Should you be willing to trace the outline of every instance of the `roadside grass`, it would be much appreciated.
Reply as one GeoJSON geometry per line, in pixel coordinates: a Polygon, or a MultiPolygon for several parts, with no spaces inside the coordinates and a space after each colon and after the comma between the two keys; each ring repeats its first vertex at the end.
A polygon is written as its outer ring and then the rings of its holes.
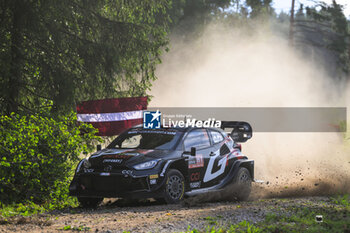
{"type": "Polygon", "coordinates": [[[91,229],[91,228],[84,225],[76,226],[67,225],[57,230],[70,231],[90,231],[91,229]]]}
{"type": "Polygon", "coordinates": [[[348,194],[346,194],[342,196],[341,195],[331,198],[332,202],[337,205],[341,205],[347,207],[349,207],[350,205],[350,195],[348,194]]]}
{"type": "Polygon", "coordinates": [[[228,227],[223,227],[213,226],[211,222],[210,225],[209,225],[203,230],[192,229],[192,231],[189,227],[186,233],[200,233],[204,232],[209,233],[233,233],[237,232],[248,233],[255,233],[262,232],[262,231],[259,227],[255,226],[247,221],[243,221],[237,224],[231,225],[228,227]]]}
{"type": "MultiPolygon", "coordinates": [[[[246,232],[250,233],[267,232],[350,232],[350,194],[330,197],[328,201],[315,203],[311,201],[307,201],[301,204],[294,203],[290,206],[283,200],[275,200],[279,204],[269,208],[264,220],[253,224],[247,221],[242,221],[237,224],[230,224],[220,215],[203,217],[207,225],[201,229],[192,229],[188,228],[187,233],[199,233],[204,232],[217,233],[246,232]],[[322,215],[322,221],[316,221],[316,216],[322,215]]],[[[75,198],[69,197],[65,202],[47,203],[40,205],[30,202],[23,204],[4,205],[0,204],[0,224],[14,223],[13,218],[20,217],[27,217],[69,207],[77,207],[78,204],[75,198]]],[[[76,227],[68,225],[60,229],[67,231],[89,231],[90,229],[85,226],[80,226],[76,227]]]]}
{"type": "Polygon", "coordinates": [[[245,232],[251,233],[264,232],[350,232],[350,198],[348,194],[329,198],[330,201],[323,205],[316,205],[311,202],[300,205],[281,206],[277,206],[268,213],[263,221],[253,224],[245,220],[237,224],[233,224],[226,226],[219,225],[216,217],[209,216],[203,219],[209,223],[204,229],[188,229],[186,233],[200,233],[204,232],[217,233],[222,233],[245,232]],[[320,217],[316,220],[316,216],[320,216],[320,217]]]}
{"type": "Polygon", "coordinates": [[[5,224],[11,222],[12,217],[19,217],[17,216],[27,217],[43,213],[49,212],[54,210],[58,210],[70,207],[78,207],[78,203],[75,197],[69,197],[63,201],[60,201],[54,200],[50,202],[49,201],[42,204],[37,204],[33,202],[29,201],[25,203],[11,204],[5,205],[0,202],[0,224],[5,224]]]}

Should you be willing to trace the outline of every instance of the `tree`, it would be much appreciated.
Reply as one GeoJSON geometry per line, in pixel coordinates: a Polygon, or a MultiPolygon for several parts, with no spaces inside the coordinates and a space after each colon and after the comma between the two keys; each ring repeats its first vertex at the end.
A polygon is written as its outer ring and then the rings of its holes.
{"type": "Polygon", "coordinates": [[[334,53],[338,61],[337,61],[340,68],[340,72],[348,74],[350,70],[350,63],[349,52],[350,46],[349,41],[350,37],[349,30],[349,24],[343,12],[343,7],[334,1],[329,5],[323,2],[318,3],[319,10],[315,7],[306,7],[306,16],[302,17],[301,11],[296,21],[297,27],[304,34],[315,35],[305,39],[304,43],[308,43],[314,46],[327,48],[334,53]],[[317,41],[313,38],[317,38],[317,41]]]}
{"type": "Polygon", "coordinates": [[[220,16],[223,11],[233,4],[237,0],[181,0],[177,1],[173,1],[172,7],[169,12],[172,22],[176,22],[172,26],[172,30],[175,31],[179,30],[181,34],[188,35],[195,34],[199,31],[206,25],[218,16],[220,16]]]}
{"type": "Polygon", "coordinates": [[[54,111],[66,111],[72,109],[77,101],[97,98],[145,95],[155,77],[155,67],[160,61],[160,56],[167,43],[167,35],[169,19],[167,12],[170,6],[170,0],[146,0],[142,1],[130,0],[103,0],[99,1],[87,0],[0,0],[1,10],[0,42],[1,46],[0,59],[0,82],[1,86],[0,101],[1,112],[6,113],[23,111],[28,112],[37,111],[40,106],[53,105],[54,111]]]}
{"type": "Polygon", "coordinates": [[[254,18],[258,16],[270,16],[275,14],[274,10],[271,5],[272,4],[272,0],[246,0],[246,5],[250,8],[251,12],[250,13],[250,17],[254,18]]]}

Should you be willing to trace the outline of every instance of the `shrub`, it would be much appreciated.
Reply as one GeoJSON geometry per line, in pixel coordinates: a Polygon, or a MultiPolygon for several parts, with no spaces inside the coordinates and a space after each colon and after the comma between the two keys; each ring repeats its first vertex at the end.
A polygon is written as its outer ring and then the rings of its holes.
{"type": "Polygon", "coordinates": [[[98,139],[95,135],[96,131],[90,124],[78,124],[76,120],[76,113],[71,114],[57,118],[57,119],[39,114],[27,116],[21,116],[17,114],[12,114],[9,116],[0,116],[0,202],[5,203],[16,203],[30,201],[38,203],[42,203],[49,200],[55,203],[67,198],[69,181],[74,172],[74,167],[79,159],[79,155],[84,151],[88,152],[92,150],[92,141],[98,139]]]}

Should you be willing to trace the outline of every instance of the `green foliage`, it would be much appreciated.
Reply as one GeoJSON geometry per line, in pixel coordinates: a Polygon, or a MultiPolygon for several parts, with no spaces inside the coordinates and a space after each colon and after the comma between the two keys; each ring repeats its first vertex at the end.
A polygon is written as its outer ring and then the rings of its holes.
{"type": "Polygon", "coordinates": [[[222,17],[224,10],[228,8],[235,1],[231,0],[181,0],[177,1],[172,1],[171,8],[167,11],[170,17],[172,22],[172,31],[179,31],[184,36],[196,34],[202,30],[204,26],[216,19],[222,17]]]}
{"type": "Polygon", "coordinates": [[[307,202],[302,204],[293,201],[294,205],[278,205],[270,209],[271,212],[266,213],[264,220],[257,222],[253,224],[245,220],[240,222],[237,224],[231,224],[227,226],[220,224],[211,224],[210,222],[218,218],[216,217],[207,217],[203,219],[210,223],[202,229],[192,229],[188,226],[187,233],[198,232],[222,233],[245,232],[348,232],[350,229],[350,199],[348,194],[333,197],[321,204],[320,202],[307,202]],[[316,220],[317,215],[323,215],[323,222],[317,222],[316,220]]]}
{"type": "Polygon", "coordinates": [[[70,114],[55,119],[37,114],[28,116],[21,116],[17,114],[5,115],[0,116],[0,199],[3,204],[12,203],[24,202],[28,201],[38,203],[43,203],[48,200],[51,200],[46,208],[52,209],[64,203],[68,197],[68,185],[73,174],[75,165],[79,159],[79,155],[84,151],[92,151],[91,141],[97,139],[95,135],[96,131],[91,125],[85,124],[77,124],[75,112],[70,114]]]}
{"type": "MultiPolygon", "coordinates": [[[[230,225],[229,227],[221,227],[211,226],[214,224],[211,224],[205,228],[205,230],[190,229],[190,227],[189,226],[186,232],[189,233],[197,233],[201,232],[212,233],[233,233],[237,232],[244,233],[255,233],[262,232],[262,230],[256,226],[244,220],[237,224],[230,225]]],[[[211,219],[213,218],[209,217],[207,217],[211,219]]]]}
{"type": "Polygon", "coordinates": [[[79,226],[75,226],[67,225],[61,228],[61,229],[65,231],[88,231],[92,228],[88,227],[84,226],[84,225],[79,226]]]}
{"type": "Polygon", "coordinates": [[[24,111],[29,112],[35,112],[44,104],[53,104],[53,110],[67,112],[75,108],[76,102],[89,99],[134,96],[145,95],[155,77],[155,67],[160,61],[160,56],[168,41],[167,36],[169,18],[166,12],[170,6],[170,0],[146,0],[142,1],[132,0],[104,0],[100,1],[68,0],[22,1],[16,0],[10,1],[0,0],[1,7],[0,42],[0,112],[5,113],[24,111]]]}
{"type": "Polygon", "coordinates": [[[312,19],[319,23],[318,27],[325,28],[322,36],[327,42],[327,47],[334,52],[335,52],[338,58],[338,63],[341,71],[348,74],[350,71],[350,59],[349,55],[350,45],[349,41],[350,37],[349,24],[344,14],[342,5],[336,3],[336,1],[334,1],[329,5],[323,2],[319,2],[317,6],[321,8],[319,10],[315,7],[311,8],[307,7],[306,11],[308,18],[312,19]]]}
{"type": "Polygon", "coordinates": [[[0,210],[0,215],[2,219],[6,219],[8,217],[20,215],[23,216],[29,216],[35,214],[44,212],[45,208],[44,207],[39,205],[32,202],[24,204],[23,203],[8,205],[2,205],[1,209],[0,210]]]}
{"type": "Polygon", "coordinates": [[[7,223],[11,223],[11,218],[15,216],[22,216],[26,217],[38,214],[45,213],[50,211],[63,209],[66,208],[76,207],[80,206],[76,198],[72,197],[66,197],[65,199],[58,202],[54,200],[53,201],[49,200],[48,200],[41,204],[37,204],[31,201],[26,201],[22,203],[12,204],[0,204],[0,222],[7,223]]]}
{"type": "Polygon", "coordinates": [[[331,231],[336,232],[341,232],[349,230],[349,209],[345,209],[341,210],[336,208],[324,207],[323,208],[310,206],[297,206],[299,207],[289,208],[287,212],[290,215],[280,214],[271,214],[267,216],[264,222],[257,224],[260,226],[264,226],[264,230],[271,232],[327,232],[331,231]],[[323,216],[323,222],[316,222],[315,218],[317,214],[323,216]]]}
{"type": "Polygon", "coordinates": [[[204,220],[209,221],[207,222],[211,225],[217,225],[218,223],[216,218],[215,217],[207,216],[209,217],[205,217],[204,220]]]}
{"type": "Polygon", "coordinates": [[[345,207],[350,207],[350,198],[349,194],[346,194],[342,196],[340,195],[336,197],[332,198],[332,200],[335,204],[344,206],[345,207]]]}
{"type": "Polygon", "coordinates": [[[271,5],[272,4],[272,0],[246,0],[246,3],[248,7],[249,7],[251,11],[250,13],[250,17],[254,18],[257,17],[262,17],[274,15],[274,10],[271,5]]]}

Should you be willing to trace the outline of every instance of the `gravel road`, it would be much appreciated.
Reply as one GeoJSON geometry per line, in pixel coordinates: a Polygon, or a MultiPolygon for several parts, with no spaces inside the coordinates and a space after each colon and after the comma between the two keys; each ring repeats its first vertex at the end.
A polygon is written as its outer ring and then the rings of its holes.
{"type": "Polygon", "coordinates": [[[202,229],[211,224],[221,225],[223,226],[238,223],[244,220],[254,223],[259,221],[263,221],[266,215],[270,213],[281,214],[289,214],[282,211],[284,207],[301,205],[305,203],[316,205],[323,205],[329,201],[328,197],[301,197],[295,198],[281,199],[277,198],[265,199],[243,202],[218,202],[198,203],[192,206],[182,204],[174,205],[168,205],[152,202],[138,203],[136,207],[131,204],[123,205],[117,202],[111,203],[111,200],[96,209],[88,210],[80,208],[67,209],[63,211],[59,211],[32,217],[17,217],[11,220],[12,224],[0,225],[0,232],[62,232],[64,229],[68,231],[77,231],[75,230],[94,232],[121,232],[125,231],[136,232],[183,232],[190,228],[202,229]],[[277,205],[282,208],[275,208],[277,205]]]}

